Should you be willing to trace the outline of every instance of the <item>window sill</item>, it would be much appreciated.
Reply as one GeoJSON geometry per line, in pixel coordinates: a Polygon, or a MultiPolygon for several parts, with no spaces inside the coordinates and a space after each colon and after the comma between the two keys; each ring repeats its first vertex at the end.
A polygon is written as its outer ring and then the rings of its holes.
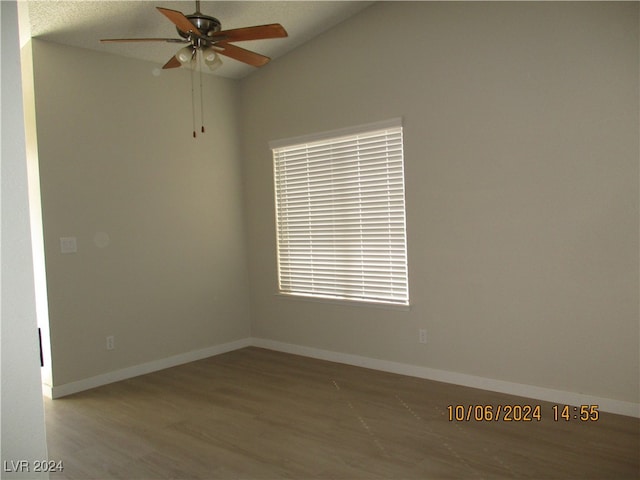
{"type": "Polygon", "coordinates": [[[281,293],[274,293],[275,298],[297,301],[316,303],[331,304],[352,307],[361,307],[382,309],[400,311],[411,311],[411,305],[395,304],[378,302],[343,299],[324,297],[315,297],[302,295],[281,293]]]}

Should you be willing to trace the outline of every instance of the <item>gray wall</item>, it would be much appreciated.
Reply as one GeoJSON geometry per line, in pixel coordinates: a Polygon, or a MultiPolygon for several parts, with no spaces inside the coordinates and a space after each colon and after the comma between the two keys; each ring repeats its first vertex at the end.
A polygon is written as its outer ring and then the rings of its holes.
{"type": "Polygon", "coordinates": [[[53,365],[53,386],[60,385],[250,336],[248,301],[248,278],[245,254],[238,128],[238,86],[234,81],[205,75],[206,133],[193,140],[189,71],[172,71],[154,75],[155,64],[34,40],[33,47],[36,115],[53,365]],[[77,236],[78,253],[62,255],[60,251],[60,237],[77,236]],[[106,351],[106,336],[115,335],[115,351],[106,351]]]}
{"type": "Polygon", "coordinates": [[[527,3],[392,2],[377,4],[251,76],[240,84],[246,214],[251,285],[252,333],[254,337],[502,380],[638,403],[639,399],[638,222],[638,3],[527,3]],[[268,141],[396,117],[404,117],[409,271],[412,308],[410,312],[308,302],[277,297],[272,170],[268,141]],[[418,328],[428,329],[428,345],[418,344],[418,328]]]}

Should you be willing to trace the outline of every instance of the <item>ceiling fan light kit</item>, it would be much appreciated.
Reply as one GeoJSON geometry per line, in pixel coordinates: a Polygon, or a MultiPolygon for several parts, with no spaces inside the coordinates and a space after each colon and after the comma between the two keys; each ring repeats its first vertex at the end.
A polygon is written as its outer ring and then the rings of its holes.
{"type": "Polygon", "coordinates": [[[202,49],[203,58],[205,63],[212,72],[222,65],[222,61],[220,57],[214,48],[209,47],[203,50],[202,49]]]}
{"type": "MultiPolygon", "coordinates": [[[[159,7],[155,7],[175,25],[177,32],[181,38],[134,38],[102,39],[101,42],[141,42],[152,41],[189,44],[180,49],[162,68],[165,69],[178,68],[182,66],[190,67],[193,76],[193,70],[201,58],[211,71],[215,70],[223,64],[220,55],[225,56],[256,67],[261,67],[269,62],[270,58],[255,52],[233,45],[232,42],[278,38],[288,37],[286,30],[279,24],[272,24],[224,30],[221,29],[221,23],[217,18],[202,14],[200,10],[200,1],[196,0],[196,12],[190,15],[185,15],[178,11],[159,7]]],[[[192,79],[192,97],[193,95],[193,77],[192,79]]],[[[194,137],[196,136],[194,127],[194,137]]]]}
{"type": "Polygon", "coordinates": [[[191,46],[187,46],[182,48],[177,52],[176,57],[182,66],[189,63],[193,60],[195,55],[197,51],[191,46]]]}

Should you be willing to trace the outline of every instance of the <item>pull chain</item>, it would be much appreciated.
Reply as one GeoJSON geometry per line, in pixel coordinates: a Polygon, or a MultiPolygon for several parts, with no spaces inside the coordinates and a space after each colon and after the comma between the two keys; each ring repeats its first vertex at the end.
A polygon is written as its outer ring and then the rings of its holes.
{"type": "Polygon", "coordinates": [[[195,88],[194,69],[199,69],[199,86],[200,108],[201,133],[205,133],[204,120],[204,100],[201,59],[196,48],[192,56],[190,63],[191,96],[192,110],[192,116],[193,138],[197,138],[196,129],[195,95],[195,88]]]}
{"type": "MultiPolygon", "coordinates": [[[[193,138],[196,138],[195,117],[195,108],[194,87],[194,78],[193,71],[195,67],[195,64],[193,56],[192,57],[190,64],[191,89],[192,111],[193,138]]],[[[194,51],[194,57],[197,53],[197,51],[194,51]]]]}
{"type": "Polygon", "coordinates": [[[202,77],[202,67],[203,67],[201,62],[202,58],[201,58],[203,54],[201,52],[201,54],[198,58],[199,75],[200,85],[200,102],[201,124],[201,132],[203,133],[205,132],[204,121],[204,107],[203,109],[204,102],[203,98],[202,77]]]}

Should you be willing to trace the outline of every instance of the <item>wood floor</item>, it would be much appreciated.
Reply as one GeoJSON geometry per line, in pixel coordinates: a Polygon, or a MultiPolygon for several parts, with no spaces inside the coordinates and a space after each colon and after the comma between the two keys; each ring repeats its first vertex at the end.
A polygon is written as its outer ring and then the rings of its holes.
{"type": "Polygon", "coordinates": [[[255,348],[248,348],[95,389],[61,399],[45,402],[49,459],[63,461],[65,471],[51,475],[51,479],[290,479],[488,479],[492,478],[553,479],[640,479],[640,419],[602,413],[596,422],[554,421],[550,403],[337,364],[255,348]],[[540,405],[542,421],[449,421],[448,405],[526,405],[540,405]]]}

